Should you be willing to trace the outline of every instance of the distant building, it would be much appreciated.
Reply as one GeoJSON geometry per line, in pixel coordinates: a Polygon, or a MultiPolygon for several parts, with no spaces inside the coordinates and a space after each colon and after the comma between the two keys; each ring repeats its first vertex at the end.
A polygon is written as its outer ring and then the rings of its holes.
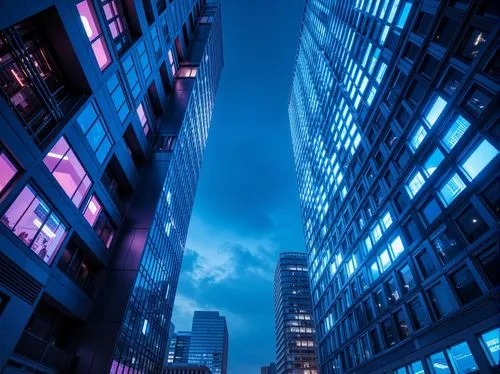
{"type": "Polygon", "coordinates": [[[193,364],[172,363],[174,364],[170,364],[164,369],[163,374],[213,374],[211,370],[206,366],[193,364]]]}
{"type": "Polygon", "coordinates": [[[276,374],[276,364],[273,362],[272,362],[267,366],[265,366],[261,368],[261,374],[276,374]]]}
{"type": "Polygon", "coordinates": [[[172,323],[170,323],[168,338],[167,354],[165,358],[164,365],[165,367],[168,363],[172,363],[173,361],[175,348],[176,340],[175,325],[172,323]]]}
{"type": "Polygon", "coordinates": [[[205,365],[210,368],[213,374],[227,374],[228,346],[228,331],[225,317],[219,315],[219,312],[213,311],[195,311],[193,319],[189,355],[189,363],[203,365],[205,365]]]}
{"type": "Polygon", "coordinates": [[[307,269],[307,253],[288,252],[281,254],[275,271],[274,290],[274,303],[276,338],[276,373],[281,374],[317,374],[317,362],[315,336],[312,318],[312,307],[307,269]]]}
{"type": "Polygon", "coordinates": [[[180,331],[176,333],[176,342],[174,351],[174,355],[173,362],[176,363],[189,363],[189,356],[191,337],[191,331],[180,331]]]}

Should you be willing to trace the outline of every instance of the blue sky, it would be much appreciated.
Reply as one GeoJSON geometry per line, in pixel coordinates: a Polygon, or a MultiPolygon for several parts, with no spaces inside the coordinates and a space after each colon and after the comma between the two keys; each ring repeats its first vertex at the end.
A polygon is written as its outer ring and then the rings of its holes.
{"type": "Polygon", "coordinates": [[[275,359],[273,292],[274,267],[280,251],[304,251],[304,245],[292,152],[287,110],[288,99],[296,50],[304,6],[304,0],[222,0],[223,37],[225,65],[221,79],[198,188],[176,300],[173,321],[178,330],[190,330],[192,314],[195,309],[219,310],[227,319],[229,331],[229,374],[260,373],[260,367],[275,359]]]}

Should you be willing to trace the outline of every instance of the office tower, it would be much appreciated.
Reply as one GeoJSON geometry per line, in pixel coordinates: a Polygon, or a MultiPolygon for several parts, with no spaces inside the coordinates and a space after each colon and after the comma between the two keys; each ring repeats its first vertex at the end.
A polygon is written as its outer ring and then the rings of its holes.
{"type": "Polygon", "coordinates": [[[173,361],[171,362],[178,363],[189,363],[189,354],[191,338],[191,331],[180,331],[176,333],[175,344],[173,355],[173,361]]]}
{"type": "Polygon", "coordinates": [[[227,374],[228,346],[228,331],[225,316],[220,316],[218,311],[195,311],[193,317],[189,355],[189,363],[207,366],[213,374],[227,374]]]}
{"type": "Polygon", "coordinates": [[[276,348],[276,361],[275,369],[278,374],[318,374],[317,354],[312,317],[312,308],[309,282],[307,272],[307,253],[286,252],[280,254],[278,262],[276,266],[274,282],[274,305],[276,348]]]}
{"type": "Polygon", "coordinates": [[[500,197],[499,163],[500,135],[498,97],[500,71],[498,45],[499,9],[496,1],[452,1],[355,0],[342,2],[309,1],[306,5],[289,104],[289,112],[304,227],[321,373],[462,373],[476,371],[486,374],[498,369],[499,361],[499,324],[495,290],[500,280],[495,264],[499,261],[498,223],[500,215],[500,197]]]}
{"type": "Polygon", "coordinates": [[[192,364],[188,364],[174,363],[168,365],[163,372],[163,374],[212,374],[212,371],[207,367],[202,365],[192,364]]]}
{"type": "Polygon", "coordinates": [[[265,366],[261,368],[261,374],[276,374],[276,364],[273,362],[272,362],[267,366],[265,366]]]}
{"type": "Polygon", "coordinates": [[[171,321],[168,334],[168,343],[166,355],[164,361],[163,366],[165,366],[169,363],[173,363],[175,349],[176,339],[177,334],[175,332],[175,326],[171,321]]]}
{"type": "Polygon", "coordinates": [[[29,4],[7,0],[2,2],[0,16],[0,123],[0,332],[0,371],[9,372],[19,369],[27,371],[86,373],[144,372],[159,373],[165,360],[172,309],[195,191],[223,61],[219,5],[204,0],[148,1],[115,0],[84,1],[40,0],[29,4]]]}

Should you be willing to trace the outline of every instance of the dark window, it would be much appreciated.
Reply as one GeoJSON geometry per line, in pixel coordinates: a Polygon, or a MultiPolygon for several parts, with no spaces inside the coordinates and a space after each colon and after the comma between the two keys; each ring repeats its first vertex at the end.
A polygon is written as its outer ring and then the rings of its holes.
{"type": "Polygon", "coordinates": [[[428,54],[424,57],[424,58],[420,68],[420,72],[425,76],[430,79],[432,79],[437,69],[439,62],[439,60],[428,54]]]}
{"type": "Polygon", "coordinates": [[[371,300],[368,299],[363,302],[366,316],[367,321],[369,322],[373,320],[374,316],[374,314],[371,300]]]}
{"type": "Polygon", "coordinates": [[[153,0],[142,0],[143,5],[146,16],[146,19],[149,25],[151,25],[154,21],[155,18],[151,2],[153,0]]]}
{"type": "Polygon", "coordinates": [[[64,273],[80,287],[89,294],[93,294],[95,287],[95,275],[98,270],[98,266],[87,256],[85,251],[80,248],[77,244],[72,241],[71,240],[65,249],[58,263],[58,268],[64,273]]]}
{"type": "Polygon", "coordinates": [[[376,329],[374,329],[370,331],[370,338],[372,345],[374,355],[375,354],[379,353],[381,350],[380,342],[378,336],[376,329]]]}
{"type": "Polygon", "coordinates": [[[435,199],[431,198],[424,206],[422,209],[422,212],[427,222],[430,224],[438,217],[439,217],[441,213],[441,209],[439,205],[435,199]]]}
{"type": "Polygon", "coordinates": [[[450,18],[444,17],[439,24],[437,31],[434,36],[433,41],[445,47],[449,45],[454,35],[457,31],[459,27],[459,22],[455,20],[450,18]]]}
{"type": "Polygon", "coordinates": [[[396,343],[396,339],[393,328],[392,323],[390,319],[386,319],[381,323],[382,333],[384,341],[385,346],[388,348],[395,344],[396,343]]]}
{"type": "Polygon", "coordinates": [[[155,0],[157,11],[158,14],[160,15],[166,8],[166,1],[164,0],[155,0]]]}
{"type": "Polygon", "coordinates": [[[417,239],[420,237],[419,230],[413,219],[409,218],[402,226],[402,229],[404,233],[405,238],[406,238],[408,243],[412,243],[417,239]]]}
{"type": "Polygon", "coordinates": [[[475,207],[471,205],[464,211],[460,214],[456,221],[458,225],[469,242],[473,242],[479,238],[489,230],[489,226],[488,225],[479,213],[475,207]]]}
{"type": "Polygon", "coordinates": [[[415,281],[410,268],[409,265],[406,265],[397,272],[401,283],[402,285],[402,290],[403,294],[404,294],[413,289],[416,285],[415,281]]]}
{"type": "Polygon", "coordinates": [[[411,319],[416,330],[420,329],[426,325],[426,309],[424,305],[421,300],[417,298],[412,301],[408,304],[411,319]]]}
{"type": "Polygon", "coordinates": [[[465,107],[474,115],[478,118],[481,114],[491,102],[492,100],[491,96],[485,91],[477,87],[469,95],[465,103],[465,107]]]}
{"type": "Polygon", "coordinates": [[[500,51],[497,51],[493,57],[491,59],[484,70],[486,74],[497,80],[500,80],[500,51]]]}
{"type": "Polygon", "coordinates": [[[0,317],[2,313],[10,299],[8,296],[1,292],[0,293],[0,317]]]}
{"type": "Polygon", "coordinates": [[[385,306],[385,302],[382,289],[379,289],[375,291],[373,295],[374,299],[375,307],[378,313],[379,313],[383,310],[385,306]]]}
{"type": "Polygon", "coordinates": [[[424,96],[426,89],[424,85],[417,81],[414,81],[411,85],[410,87],[407,95],[408,101],[416,107],[422,100],[424,96]]]}
{"type": "Polygon", "coordinates": [[[391,304],[395,302],[400,299],[400,295],[396,281],[393,277],[390,277],[385,283],[386,294],[388,295],[388,300],[391,304]]]}
{"type": "Polygon", "coordinates": [[[440,260],[442,264],[447,263],[459,255],[461,251],[461,247],[458,243],[457,239],[454,234],[451,233],[449,229],[446,229],[439,233],[432,241],[433,245],[440,260]]]}
{"type": "Polygon", "coordinates": [[[404,53],[404,57],[409,59],[409,60],[413,62],[418,54],[420,47],[417,45],[410,42],[407,45],[407,46],[404,53]]]}
{"type": "Polygon", "coordinates": [[[490,184],[481,194],[484,199],[493,212],[500,218],[500,177],[491,182],[490,184]]]}
{"type": "Polygon", "coordinates": [[[397,158],[397,162],[400,168],[400,169],[404,169],[409,162],[411,156],[406,146],[398,155],[397,158]]]}
{"type": "Polygon", "coordinates": [[[365,271],[362,269],[358,275],[359,286],[362,292],[368,289],[368,280],[367,280],[365,271]]]}
{"type": "Polygon", "coordinates": [[[450,313],[454,310],[452,299],[450,294],[448,290],[443,283],[440,283],[428,290],[428,293],[434,313],[438,319],[441,318],[450,313]]]}
{"type": "Polygon", "coordinates": [[[427,250],[423,250],[423,251],[419,253],[416,257],[416,260],[423,277],[426,278],[428,277],[435,272],[436,268],[427,250]]]}
{"type": "Polygon", "coordinates": [[[476,29],[472,29],[468,31],[468,32],[464,42],[459,52],[461,56],[469,60],[472,60],[478,55],[482,45],[486,42],[489,34],[481,30],[476,29]]]}
{"type": "Polygon", "coordinates": [[[498,271],[498,265],[500,262],[500,256],[499,251],[494,245],[480,254],[478,258],[478,262],[479,262],[482,269],[493,286],[498,287],[500,284],[500,271],[498,271]]]}
{"type": "Polygon", "coordinates": [[[482,291],[472,275],[470,271],[467,267],[463,267],[463,268],[452,274],[450,278],[452,283],[459,298],[463,304],[467,304],[473,301],[482,295],[482,291]]]}
{"type": "Polygon", "coordinates": [[[464,74],[454,68],[450,68],[447,72],[444,78],[441,86],[444,92],[451,96],[454,95],[460,85],[461,82],[464,74]]]}
{"type": "Polygon", "coordinates": [[[414,27],[413,30],[416,34],[423,36],[427,35],[434,21],[435,16],[428,13],[422,12],[420,12],[418,16],[417,22],[416,22],[414,27]]]}
{"type": "Polygon", "coordinates": [[[397,331],[400,339],[402,340],[406,338],[410,335],[409,325],[402,309],[401,309],[395,313],[394,317],[396,324],[397,331]]]}

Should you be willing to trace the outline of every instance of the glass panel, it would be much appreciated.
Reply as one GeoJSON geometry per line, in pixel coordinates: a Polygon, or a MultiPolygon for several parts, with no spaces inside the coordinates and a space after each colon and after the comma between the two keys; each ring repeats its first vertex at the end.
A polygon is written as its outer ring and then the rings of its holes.
{"type": "Polygon", "coordinates": [[[464,304],[470,303],[482,295],[482,292],[469,269],[465,267],[451,275],[451,280],[457,294],[459,298],[462,302],[464,304]]]}
{"type": "Polygon", "coordinates": [[[489,231],[490,227],[482,217],[475,207],[471,205],[460,214],[456,221],[462,232],[469,242],[471,243],[483,236],[487,232],[489,231]]]}
{"type": "Polygon", "coordinates": [[[491,365],[495,366],[500,364],[500,328],[496,328],[480,335],[480,339],[483,349],[488,357],[491,365]]]}
{"type": "Polygon", "coordinates": [[[443,230],[445,231],[440,232],[436,238],[432,240],[432,242],[440,260],[443,264],[447,263],[459,255],[461,250],[461,246],[457,242],[453,234],[447,229],[443,230]]]}
{"type": "Polygon", "coordinates": [[[432,127],[437,121],[441,115],[447,104],[447,103],[442,97],[438,96],[435,100],[432,106],[427,113],[425,117],[426,120],[430,127],[432,127]]]}
{"type": "Polygon", "coordinates": [[[411,179],[407,185],[407,190],[410,197],[411,198],[413,198],[419,191],[425,183],[425,179],[424,178],[420,172],[416,172],[411,179]]]}
{"type": "Polygon", "coordinates": [[[404,246],[400,237],[401,236],[397,236],[390,244],[391,252],[393,254],[393,258],[397,258],[404,250],[404,246]]]}
{"type": "Polygon", "coordinates": [[[473,372],[479,369],[471,352],[466,342],[463,342],[453,346],[449,350],[449,355],[451,359],[458,374],[465,374],[473,372]]]}
{"type": "Polygon", "coordinates": [[[433,222],[441,213],[441,209],[439,205],[435,199],[432,199],[423,207],[422,212],[426,219],[429,224],[433,222]]]}
{"type": "Polygon", "coordinates": [[[452,373],[448,365],[448,363],[443,352],[439,352],[430,356],[430,365],[434,373],[439,374],[450,374],[452,373]]]}
{"type": "Polygon", "coordinates": [[[464,189],[465,191],[466,186],[462,179],[456,173],[440,188],[440,195],[444,203],[448,206],[464,189]]]}
{"type": "Polygon", "coordinates": [[[426,325],[426,311],[425,307],[419,299],[414,300],[408,304],[411,317],[414,326],[417,331],[419,329],[426,325]]]}
{"type": "Polygon", "coordinates": [[[2,193],[7,185],[11,182],[16,175],[18,171],[17,167],[13,164],[5,152],[1,151],[0,156],[0,193],[2,193]]]}
{"type": "Polygon", "coordinates": [[[469,122],[464,118],[462,116],[458,116],[458,117],[448,130],[444,135],[442,139],[445,146],[448,150],[454,149],[454,147],[460,140],[464,134],[470,126],[470,122],[469,122]]]}
{"type": "Polygon", "coordinates": [[[421,271],[424,278],[426,278],[430,276],[436,269],[434,263],[430,257],[430,256],[426,249],[416,256],[416,257],[418,265],[421,271]]]}
{"type": "Polygon", "coordinates": [[[500,286],[500,273],[498,270],[498,263],[500,263],[500,256],[499,251],[493,246],[479,255],[478,260],[481,266],[481,267],[493,286],[497,287],[500,286]]]}
{"type": "Polygon", "coordinates": [[[411,370],[411,374],[425,374],[425,373],[422,362],[420,361],[416,361],[410,365],[411,370]]]}
{"type": "Polygon", "coordinates": [[[136,110],[138,116],[145,135],[147,136],[149,132],[149,125],[147,117],[142,103],[140,103],[136,110]]]}
{"type": "Polygon", "coordinates": [[[408,265],[405,265],[402,269],[398,271],[399,276],[402,284],[403,285],[402,292],[405,293],[414,288],[416,284],[414,278],[408,265]]]}
{"type": "Polygon", "coordinates": [[[427,160],[424,165],[424,168],[427,173],[428,176],[431,176],[438,167],[443,160],[444,160],[444,156],[442,152],[438,149],[435,149],[434,151],[427,160]]]}
{"type": "Polygon", "coordinates": [[[408,323],[405,316],[402,310],[397,311],[394,316],[395,317],[396,325],[400,339],[402,340],[408,337],[410,334],[408,323]]]}
{"type": "Polygon", "coordinates": [[[483,140],[479,145],[467,159],[462,163],[462,167],[464,168],[471,180],[475,178],[500,152],[490,143],[486,140],[483,140]]]}
{"type": "Polygon", "coordinates": [[[441,283],[440,283],[429,290],[429,297],[431,301],[432,306],[437,318],[441,318],[450,313],[455,309],[452,302],[451,296],[447,288],[441,283]]]}
{"type": "Polygon", "coordinates": [[[379,259],[381,268],[381,272],[384,272],[391,264],[391,258],[390,258],[388,250],[386,249],[379,255],[379,259]]]}
{"type": "Polygon", "coordinates": [[[92,195],[92,196],[87,205],[84,212],[84,217],[91,226],[95,226],[94,225],[102,209],[102,205],[101,204],[95,195],[92,195]]]}

